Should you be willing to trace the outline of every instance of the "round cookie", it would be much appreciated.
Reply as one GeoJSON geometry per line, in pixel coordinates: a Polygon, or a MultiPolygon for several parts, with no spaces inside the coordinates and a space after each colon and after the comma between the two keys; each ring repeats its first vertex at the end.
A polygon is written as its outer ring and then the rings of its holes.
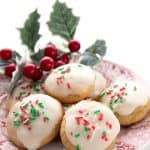
{"type": "Polygon", "coordinates": [[[113,111],[119,120],[121,125],[129,125],[137,122],[143,119],[149,111],[150,109],[150,91],[149,91],[144,87],[140,84],[136,82],[132,81],[119,81],[113,83],[106,89],[102,92],[99,98],[104,103],[113,111]]]}
{"type": "Polygon", "coordinates": [[[28,81],[24,82],[19,85],[14,89],[12,94],[10,94],[12,95],[8,97],[6,103],[6,107],[8,110],[17,102],[28,96],[32,94],[43,93],[44,93],[44,88],[42,84],[38,82],[31,82],[28,81]]]}
{"type": "Polygon", "coordinates": [[[23,100],[16,103],[11,109],[8,115],[6,125],[9,139],[17,145],[17,146],[31,150],[35,150],[53,140],[54,138],[58,133],[63,114],[63,109],[60,103],[55,99],[47,95],[41,94],[34,94],[24,98],[23,100]]]}
{"type": "Polygon", "coordinates": [[[74,105],[66,111],[66,112],[61,125],[61,138],[62,142],[67,150],[93,150],[91,149],[98,150],[110,150],[112,149],[115,142],[115,140],[120,130],[120,125],[118,120],[110,109],[104,105],[98,102],[94,101],[87,100],[83,100],[74,105]]]}
{"type": "Polygon", "coordinates": [[[93,70],[89,67],[81,64],[68,64],[66,65],[65,65],[53,70],[52,72],[47,78],[44,84],[44,87],[47,94],[57,98],[58,99],[62,102],[65,103],[74,103],[89,96],[89,95],[92,91],[94,87],[95,74],[93,70]]]}
{"type": "Polygon", "coordinates": [[[103,90],[106,88],[106,80],[99,72],[95,71],[94,70],[95,74],[95,79],[93,91],[90,93],[89,97],[93,99],[97,99],[99,95],[102,91],[103,90]]]}

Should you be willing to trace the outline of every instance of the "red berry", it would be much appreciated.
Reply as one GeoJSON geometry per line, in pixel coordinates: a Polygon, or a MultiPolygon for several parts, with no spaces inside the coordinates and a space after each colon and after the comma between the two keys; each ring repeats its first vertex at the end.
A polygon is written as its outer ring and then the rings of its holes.
{"type": "Polygon", "coordinates": [[[55,62],[55,68],[59,67],[60,66],[65,65],[65,63],[61,60],[59,60],[55,62]]]}
{"type": "Polygon", "coordinates": [[[58,51],[56,47],[54,47],[56,46],[51,44],[47,46],[44,50],[44,55],[47,56],[54,58],[56,58],[58,54],[58,51]]]}
{"type": "Polygon", "coordinates": [[[4,72],[5,70],[5,75],[9,77],[12,77],[12,73],[16,70],[16,64],[12,63],[10,65],[9,63],[6,67],[5,65],[4,72]]]}
{"type": "Polygon", "coordinates": [[[60,60],[64,62],[66,64],[68,64],[70,60],[70,56],[67,54],[63,54],[60,58],[60,60]]]}
{"type": "Polygon", "coordinates": [[[3,49],[0,51],[0,55],[2,60],[8,60],[12,58],[13,53],[11,49],[8,48],[4,48],[6,49],[3,49]]]}
{"type": "Polygon", "coordinates": [[[35,81],[40,80],[42,78],[43,74],[42,70],[40,69],[42,68],[37,67],[33,78],[31,78],[35,81]]]}
{"type": "Polygon", "coordinates": [[[43,57],[40,61],[40,68],[45,71],[49,71],[54,68],[54,60],[50,57],[47,56],[43,57]]]}
{"type": "Polygon", "coordinates": [[[23,75],[28,78],[33,79],[35,75],[36,71],[36,69],[37,69],[35,64],[29,63],[28,63],[24,65],[23,68],[23,75]]]}
{"type": "Polygon", "coordinates": [[[80,43],[76,40],[71,40],[68,45],[69,48],[71,52],[78,52],[80,48],[80,43]]]}

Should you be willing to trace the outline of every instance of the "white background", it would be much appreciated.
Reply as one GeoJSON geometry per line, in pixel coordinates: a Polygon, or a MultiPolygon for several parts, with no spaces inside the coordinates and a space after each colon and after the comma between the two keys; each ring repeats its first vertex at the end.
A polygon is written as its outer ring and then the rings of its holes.
{"type": "MultiPolygon", "coordinates": [[[[80,23],[77,29],[75,37],[77,39],[81,42],[82,50],[83,50],[95,41],[96,38],[102,39],[106,40],[108,49],[106,58],[128,67],[133,70],[141,76],[146,80],[150,82],[150,55],[149,57],[150,51],[150,0],[66,0],[69,6],[74,8],[74,13],[81,17],[80,23]]],[[[19,39],[19,35],[15,27],[21,27],[25,19],[31,11],[32,11],[37,7],[42,16],[40,20],[42,24],[40,32],[46,39],[51,40],[52,38],[45,24],[49,17],[49,14],[52,9],[52,6],[55,0],[0,0],[0,48],[8,47],[19,50],[22,53],[24,49],[19,39]]]]}

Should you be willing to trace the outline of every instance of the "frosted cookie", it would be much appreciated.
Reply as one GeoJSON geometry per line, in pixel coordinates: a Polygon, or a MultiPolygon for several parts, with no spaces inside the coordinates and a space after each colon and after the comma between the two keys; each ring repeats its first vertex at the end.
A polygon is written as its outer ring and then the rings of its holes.
{"type": "Polygon", "coordinates": [[[99,95],[102,91],[103,90],[106,88],[106,80],[99,72],[95,71],[95,78],[93,91],[90,93],[89,97],[95,99],[97,99],[99,95]]]}
{"type": "Polygon", "coordinates": [[[29,150],[35,150],[53,140],[56,135],[57,135],[62,118],[63,114],[63,110],[61,104],[55,99],[46,95],[42,94],[34,94],[24,98],[23,100],[16,103],[11,109],[8,115],[7,120],[7,127],[8,135],[9,139],[13,142],[18,146],[22,148],[25,148],[29,150]]]}
{"type": "Polygon", "coordinates": [[[112,84],[106,89],[102,92],[100,96],[100,100],[106,104],[115,114],[119,120],[121,125],[129,125],[137,122],[143,119],[149,111],[150,109],[150,91],[149,91],[144,87],[138,83],[137,83],[133,81],[119,81],[112,84]]]}
{"type": "Polygon", "coordinates": [[[32,94],[43,93],[44,93],[44,88],[41,83],[35,82],[27,82],[29,81],[25,82],[21,84],[16,87],[11,95],[11,96],[8,97],[6,104],[6,108],[9,110],[16,102],[21,100],[26,97],[32,94]]]}
{"type": "Polygon", "coordinates": [[[47,78],[44,84],[44,87],[47,94],[57,98],[58,99],[62,102],[65,103],[73,103],[85,98],[89,96],[89,94],[93,91],[95,78],[95,74],[93,70],[89,67],[81,64],[69,64],[62,66],[52,71],[52,72],[47,78]]]}
{"type": "Polygon", "coordinates": [[[110,109],[104,105],[98,102],[94,101],[85,100],[78,103],[67,110],[63,119],[61,126],[61,138],[62,142],[67,150],[104,150],[108,149],[110,150],[112,149],[115,142],[115,140],[120,130],[120,125],[118,120],[110,109]]]}

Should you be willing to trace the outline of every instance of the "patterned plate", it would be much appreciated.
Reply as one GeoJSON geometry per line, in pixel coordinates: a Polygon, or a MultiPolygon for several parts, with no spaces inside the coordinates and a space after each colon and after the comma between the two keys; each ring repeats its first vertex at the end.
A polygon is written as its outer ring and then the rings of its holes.
{"type": "MultiPolygon", "coordinates": [[[[150,150],[150,113],[144,120],[136,124],[126,128],[122,128],[120,133],[117,139],[116,144],[114,150],[150,150]]],[[[95,66],[94,69],[100,72],[104,75],[107,80],[108,85],[113,81],[119,78],[120,79],[129,79],[137,81],[137,80],[149,88],[150,88],[148,84],[145,82],[143,80],[130,70],[122,66],[109,61],[105,60],[95,66]]],[[[0,150],[19,150],[16,146],[11,143],[7,137],[6,127],[5,126],[5,122],[7,114],[7,112],[4,105],[4,100],[7,95],[6,92],[5,92],[9,82],[7,78],[1,75],[0,78],[0,150]]],[[[62,150],[64,149],[61,143],[59,138],[53,142],[40,149],[43,150],[62,150]]]]}

